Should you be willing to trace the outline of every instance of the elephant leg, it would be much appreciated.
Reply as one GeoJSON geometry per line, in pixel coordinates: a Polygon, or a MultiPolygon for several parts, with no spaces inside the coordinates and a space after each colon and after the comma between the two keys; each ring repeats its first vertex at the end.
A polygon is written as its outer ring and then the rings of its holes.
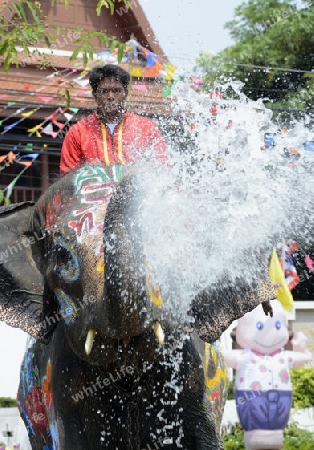
{"type": "MultiPolygon", "coordinates": [[[[217,427],[213,418],[213,414],[211,406],[208,401],[207,396],[204,400],[204,407],[203,416],[202,420],[198,420],[196,427],[195,440],[195,450],[208,450],[209,448],[212,450],[223,450],[224,446],[220,435],[217,431],[217,427]]],[[[198,417],[200,412],[197,412],[198,417]]]]}

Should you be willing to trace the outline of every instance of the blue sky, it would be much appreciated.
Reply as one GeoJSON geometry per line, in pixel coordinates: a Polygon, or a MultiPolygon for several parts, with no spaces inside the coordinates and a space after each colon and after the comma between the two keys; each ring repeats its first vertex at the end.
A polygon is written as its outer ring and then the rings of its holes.
{"type": "Polygon", "coordinates": [[[220,51],[224,48],[234,44],[230,36],[228,31],[223,28],[224,24],[234,18],[234,8],[247,1],[233,0],[202,0],[196,2],[192,0],[140,0],[143,9],[162,48],[172,62],[181,68],[188,68],[193,66],[195,59],[201,51],[206,51],[216,53],[220,51]]]}

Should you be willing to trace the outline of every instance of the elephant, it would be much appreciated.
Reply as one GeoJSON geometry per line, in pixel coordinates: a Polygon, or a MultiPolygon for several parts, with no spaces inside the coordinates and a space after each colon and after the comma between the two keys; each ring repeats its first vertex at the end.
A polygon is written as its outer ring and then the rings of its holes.
{"type": "Polygon", "coordinates": [[[223,449],[219,426],[227,389],[227,371],[217,340],[230,323],[262,303],[274,298],[274,290],[265,270],[260,269],[253,281],[227,279],[221,284],[200,287],[188,310],[191,321],[184,320],[165,307],[166,300],[145,253],[143,241],[141,213],[145,194],[141,181],[145,165],[136,164],[126,169],[121,179],[117,179],[111,167],[86,164],[53,183],[36,203],[28,202],[2,207],[0,211],[0,320],[25,331],[31,336],[21,366],[20,384],[17,398],[21,416],[25,423],[34,450],[156,449],[160,448],[192,450],[223,449]]]}

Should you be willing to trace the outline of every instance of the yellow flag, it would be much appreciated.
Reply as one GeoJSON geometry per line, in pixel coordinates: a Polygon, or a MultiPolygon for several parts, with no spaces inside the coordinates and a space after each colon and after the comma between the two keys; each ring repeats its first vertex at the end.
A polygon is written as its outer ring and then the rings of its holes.
{"type": "Polygon", "coordinates": [[[40,123],[40,124],[34,126],[34,127],[27,130],[30,134],[36,133],[37,138],[38,137],[42,137],[42,136],[38,130],[42,128],[42,124],[44,123],[40,123]]]}
{"type": "Polygon", "coordinates": [[[25,112],[21,114],[22,116],[27,118],[28,117],[30,116],[38,110],[40,108],[36,108],[30,111],[26,112],[25,112]]]}
{"type": "Polygon", "coordinates": [[[142,69],[140,68],[135,68],[131,71],[131,75],[134,77],[142,77],[142,69]]]}
{"type": "Polygon", "coordinates": [[[275,249],[273,250],[269,266],[269,275],[271,279],[274,283],[279,283],[281,286],[275,289],[276,293],[277,300],[281,303],[286,312],[289,312],[293,306],[293,297],[290,290],[288,285],[285,279],[285,276],[280,263],[277,253],[275,249]]]}

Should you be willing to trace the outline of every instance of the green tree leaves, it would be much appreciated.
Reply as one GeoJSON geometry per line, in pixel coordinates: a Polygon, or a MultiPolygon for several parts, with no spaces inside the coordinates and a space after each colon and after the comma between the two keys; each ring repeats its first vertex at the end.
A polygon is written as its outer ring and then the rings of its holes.
{"type": "Polygon", "coordinates": [[[282,105],[286,102],[287,106],[299,109],[307,109],[313,102],[313,95],[314,37],[312,30],[312,25],[314,21],[314,1],[310,0],[301,2],[290,0],[250,0],[235,8],[235,19],[224,24],[237,44],[225,49],[216,56],[203,54],[198,57],[196,62],[198,70],[202,70],[206,83],[210,84],[221,76],[230,77],[241,81],[245,84],[243,90],[248,97],[254,100],[260,98],[269,99],[274,106],[282,105]]]}
{"type": "MultiPolygon", "coordinates": [[[[23,49],[27,56],[31,56],[31,52],[30,48],[37,48],[43,40],[47,47],[51,49],[61,31],[59,27],[51,23],[47,23],[46,17],[43,12],[39,1],[23,0],[18,0],[9,6],[6,2],[0,12],[0,55],[4,57],[3,69],[6,73],[10,65],[14,64],[18,65],[17,50],[19,48],[23,49]]],[[[118,47],[118,54],[122,57],[122,49],[123,45],[114,37],[107,35],[106,30],[102,30],[98,32],[83,32],[78,28],[72,31],[79,36],[74,42],[77,46],[71,57],[72,61],[80,52],[83,56],[84,65],[92,57],[95,50],[92,40],[97,37],[102,41],[107,48],[118,47]]],[[[112,15],[117,4],[122,2],[129,8],[128,0],[98,0],[96,8],[97,14],[100,15],[103,6],[110,9],[112,15]]],[[[69,4],[69,0],[59,0],[58,3],[62,3],[66,8],[69,4]]],[[[56,4],[56,0],[51,0],[52,7],[56,4]]]]}

